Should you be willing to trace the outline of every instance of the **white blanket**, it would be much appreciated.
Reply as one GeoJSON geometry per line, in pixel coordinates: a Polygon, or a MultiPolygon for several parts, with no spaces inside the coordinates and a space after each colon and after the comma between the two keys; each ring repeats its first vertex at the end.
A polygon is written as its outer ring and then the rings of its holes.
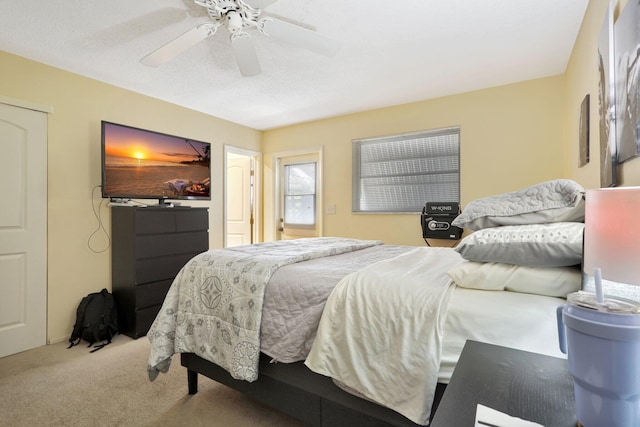
{"type": "Polygon", "coordinates": [[[390,408],[421,425],[427,425],[436,386],[441,354],[443,331],[448,301],[453,288],[451,280],[446,272],[453,266],[464,261],[458,253],[449,249],[420,247],[398,257],[371,265],[342,279],[330,296],[323,312],[315,342],[305,363],[313,371],[333,378],[347,387],[382,405],[390,408]]]}

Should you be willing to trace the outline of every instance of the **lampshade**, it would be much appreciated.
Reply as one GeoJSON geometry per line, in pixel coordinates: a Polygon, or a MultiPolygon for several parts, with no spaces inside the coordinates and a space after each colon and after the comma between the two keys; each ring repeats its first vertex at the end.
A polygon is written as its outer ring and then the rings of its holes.
{"type": "Polygon", "coordinates": [[[585,222],[583,271],[587,286],[592,283],[594,268],[600,268],[605,289],[605,294],[617,295],[640,300],[640,187],[619,187],[586,191],[585,202],[585,222]],[[634,284],[639,287],[629,287],[634,284]]]}

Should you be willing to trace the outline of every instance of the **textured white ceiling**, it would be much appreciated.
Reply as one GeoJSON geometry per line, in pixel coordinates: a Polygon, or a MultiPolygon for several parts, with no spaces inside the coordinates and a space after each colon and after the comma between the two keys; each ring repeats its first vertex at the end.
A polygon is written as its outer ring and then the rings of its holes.
{"type": "Polygon", "coordinates": [[[335,57],[329,58],[252,33],[263,74],[253,77],[241,77],[226,32],[222,27],[215,35],[158,68],[147,67],[139,62],[142,57],[208,18],[192,0],[67,0],[63,2],[47,0],[0,0],[0,49],[34,60],[257,129],[263,130],[297,123],[560,74],[564,72],[587,6],[588,0],[322,0],[280,0],[264,10],[311,25],[320,33],[340,42],[341,48],[335,57]]]}

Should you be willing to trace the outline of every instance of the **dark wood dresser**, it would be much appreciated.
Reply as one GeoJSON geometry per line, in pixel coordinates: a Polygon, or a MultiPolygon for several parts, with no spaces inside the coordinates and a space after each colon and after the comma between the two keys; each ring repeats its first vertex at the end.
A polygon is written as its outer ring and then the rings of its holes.
{"type": "Polygon", "coordinates": [[[112,289],[118,306],[119,318],[119,331],[133,338],[137,338],[146,334],[160,309],[169,288],[176,275],[190,258],[209,249],[208,224],[208,208],[172,207],[112,207],[112,289]]]}

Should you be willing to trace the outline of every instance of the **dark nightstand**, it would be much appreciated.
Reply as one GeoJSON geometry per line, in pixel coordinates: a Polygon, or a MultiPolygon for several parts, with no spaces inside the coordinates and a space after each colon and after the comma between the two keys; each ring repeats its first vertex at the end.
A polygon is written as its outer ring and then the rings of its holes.
{"type": "Polygon", "coordinates": [[[575,427],[577,423],[575,412],[573,381],[567,368],[567,360],[473,341],[467,341],[448,386],[438,407],[431,427],[474,427],[476,404],[481,404],[510,415],[541,424],[547,427],[575,427]]]}

